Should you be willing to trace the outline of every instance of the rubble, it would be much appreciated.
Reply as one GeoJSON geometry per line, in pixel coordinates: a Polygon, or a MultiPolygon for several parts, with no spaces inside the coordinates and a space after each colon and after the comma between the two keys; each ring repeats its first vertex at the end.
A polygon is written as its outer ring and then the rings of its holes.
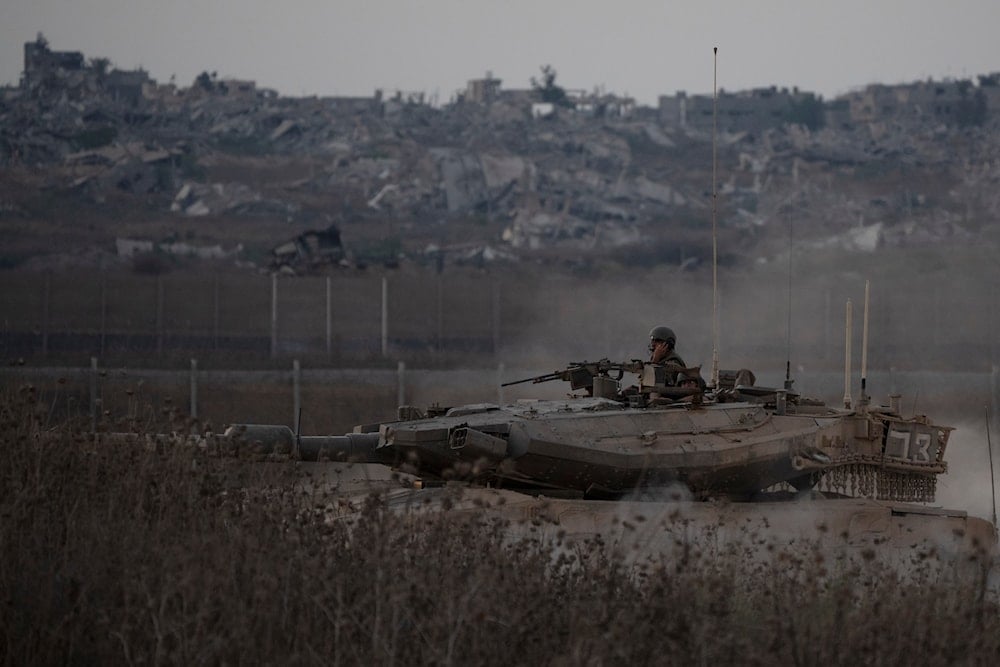
{"type": "MultiPolygon", "coordinates": [[[[665,98],[657,111],[611,95],[575,95],[576,110],[541,101],[530,92],[471,86],[472,97],[436,108],[419,94],[342,98],[283,98],[250,82],[200,77],[188,88],[157,84],[140,71],[106,77],[72,54],[59,54],[36,42],[24,86],[0,91],[0,167],[33,169],[48,174],[50,189],[83,194],[100,203],[109,190],[141,198],[141,205],[187,218],[253,217],[280,222],[332,219],[347,225],[408,225],[421,230],[443,221],[489,221],[503,235],[474,242],[479,257],[515,255],[562,247],[596,253],[660,239],[667,224],[675,229],[708,222],[712,207],[712,135],[704,123],[704,100],[690,98],[671,115],[676,98],[665,98]],[[289,175],[274,179],[286,165],[289,175]]],[[[748,244],[761,241],[772,227],[783,236],[789,215],[795,215],[803,236],[820,244],[834,238],[865,252],[884,244],[959,237],[999,210],[1000,144],[996,107],[979,126],[956,127],[939,119],[908,115],[855,119],[836,101],[827,105],[836,125],[810,129],[803,124],[767,123],[768,114],[751,113],[756,96],[779,105],[785,92],[723,96],[757,125],[738,127],[739,114],[729,115],[719,137],[719,225],[737,231],[748,244]]],[[[282,267],[310,261],[317,250],[298,237],[291,252],[274,255],[282,267]]],[[[807,99],[809,94],[792,91],[787,99],[807,99]]],[[[15,200],[3,205],[24,210],[15,200]]]]}
{"type": "Polygon", "coordinates": [[[272,248],[269,268],[273,271],[279,271],[290,274],[311,272],[321,267],[335,265],[345,261],[345,255],[341,242],[340,231],[334,224],[323,230],[310,230],[272,248]]]}
{"type": "Polygon", "coordinates": [[[293,204],[273,199],[266,199],[243,183],[224,183],[204,184],[189,182],[182,186],[173,199],[170,210],[188,217],[199,217],[215,214],[229,213],[248,216],[264,216],[268,215],[291,216],[297,211],[297,207],[293,204]]]}
{"type": "Polygon", "coordinates": [[[243,250],[241,243],[228,250],[224,249],[220,244],[204,246],[175,241],[166,241],[158,243],[149,240],[118,237],[115,242],[117,256],[122,259],[131,259],[144,254],[158,252],[177,257],[187,257],[205,260],[236,258],[243,250]]]}

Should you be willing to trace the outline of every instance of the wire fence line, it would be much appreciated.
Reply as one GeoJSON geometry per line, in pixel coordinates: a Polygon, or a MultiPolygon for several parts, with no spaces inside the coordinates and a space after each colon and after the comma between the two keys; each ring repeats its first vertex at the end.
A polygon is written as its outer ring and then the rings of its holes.
{"type": "MultiPolygon", "coordinates": [[[[283,364],[296,357],[311,365],[383,365],[404,358],[410,365],[528,363],[539,359],[634,358],[644,356],[645,336],[653,325],[668,324],[679,334],[679,350],[690,364],[711,358],[711,292],[696,275],[650,272],[604,279],[599,272],[544,277],[514,268],[503,272],[435,272],[362,273],[307,277],[248,274],[179,273],[153,276],[117,273],[0,273],[0,355],[75,363],[93,356],[134,364],[139,359],[182,364],[193,356],[213,366],[259,366],[264,359],[283,364]]],[[[996,291],[984,289],[980,278],[958,276],[945,286],[918,273],[896,282],[872,285],[871,362],[882,367],[987,370],[1000,360],[1000,310],[996,291]]],[[[855,299],[854,350],[860,350],[862,282],[857,285],[813,279],[795,284],[792,294],[779,293],[784,281],[736,276],[723,283],[721,293],[721,352],[736,365],[753,366],[794,363],[835,368],[843,357],[845,300],[855,299]]]]}
{"type": "MultiPolygon", "coordinates": [[[[392,419],[399,405],[435,403],[449,405],[480,402],[501,403],[514,394],[499,387],[509,376],[503,364],[488,370],[476,369],[460,370],[408,369],[404,362],[398,362],[395,369],[304,368],[296,358],[287,370],[204,370],[194,358],[188,370],[131,369],[100,366],[95,356],[87,367],[37,367],[19,366],[0,368],[0,378],[9,391],[29,386],[37,390],[44,423],[69,418],[84,422],[93,430],[113,426],[130,428],[160,424],[168,410],[193,421],[219,426],[232,423],[261,422],[297,425],[301,415],[304,429],[313,432],[345,432],[359,423],[392,419]]],[[[560,395],[554,385],[541,393],[554,398],[560,395]]]]}
{"type": "MultiPolygon", "coordinates": [[[[395,369],[309,368],[295,360],[283,370],[205,370],[193,358],[186,370],[105,368],[93,357],[87,367],[40,367],[20,366],[0,368],[0,380],[9,391],[30,385],[37,390],[41,421],[52,424],[67,418],[76,419],[94,429],[153,427],[163,422],[163,415],[173,411],[192,421],[192,428],[220,428],[233,423],[273,423],[301,427],[302,433],[343,433],[360,424],[394,419],[398,405],[451,406],[474,403],[505,403],[528,398],[559,399],[569,394],[566,384],[559,382],[502,387],[502,383],[537,375],[540,369],[510,368],[501,363],[492,368],[442,369],[412,368],[400,361],[395,369]]],[[[1000,365],[987,372],[878,372],[869,374],[867,387],[875,405],[886,404],[890,394],[903,394],[903,411],[979,421],[987,407],[996,433],[1000,419],[1000,365]]],[[[838,406],[844,390],[844,375],[830,372],[811,372],[795,377],[795,389],[838,406]]],[[[776,373],[758,375],[757,385],[782,387],[783,377],[776,373]]],[[[851,395],[859,397],[858,377],[852,378],[851,395]]]]}
{"type": "Polygon", "coordinates": [[[162,355],[167,350],[232,351],[273,358],[308,352],[318,357],[387,358],[393,349],[414,347],[495,352],[500,342],[500,283],[482,276],[452,281],[446,275],[414,282],[405,277],[375,276],[332,276],[288,279],[273,275],[128,276],[106,273],[82,276],[46,273],[29,276],[7,276],[0,298],[3,309],[3,346],[9,354],[36,354],[46,359],[52,352],[87,352],[103,357],[116,350],[162,355]]]}

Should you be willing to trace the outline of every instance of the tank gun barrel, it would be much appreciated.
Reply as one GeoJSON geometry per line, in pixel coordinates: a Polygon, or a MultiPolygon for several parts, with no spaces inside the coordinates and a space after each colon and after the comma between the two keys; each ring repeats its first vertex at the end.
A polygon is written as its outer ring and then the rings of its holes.
{"type": "Polygon", "coordinates": [[[309,436],[298,436],[286,425],[274,425],[234,424],[227,429],[223,436],[232,439],[238,438],[245,442],[260,445],[270,452],[278,449],[297,450],[301,459],[311,461],[327,458],[333,460],[373,463],[384,463],[385,461],[376,450],[379,443],[379,433],[351,433],[343,435],[309,436]]]}

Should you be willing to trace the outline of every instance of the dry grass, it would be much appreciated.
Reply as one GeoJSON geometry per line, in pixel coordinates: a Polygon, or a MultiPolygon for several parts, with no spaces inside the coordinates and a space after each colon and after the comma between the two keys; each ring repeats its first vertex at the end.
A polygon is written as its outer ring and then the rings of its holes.
{"type": "Polygon", "coordinates": [[[831,573],[819,554],[781,555],[751,567],[735,552],[731,558],[705,558],[692,548],[674,559],[634,567],[608,556],[598,542],[568,546],[557,555],[537,540],[511,539],[502,522],[435,512],[417,519],[390,511],[377,496],[358,501],[307,487],[304,470],[294,462],[262,464],[179,446],[156,451],[125,445],[94,445],[78,424],[66,423],[44,433],[34,391],[27,388],[0,397],[0,663],[6,664],[652,664],[990,664],[1000,653],[1000,612],[982,577],[962,584],[942,575],[904,578],[875,566],[831,573]]]}

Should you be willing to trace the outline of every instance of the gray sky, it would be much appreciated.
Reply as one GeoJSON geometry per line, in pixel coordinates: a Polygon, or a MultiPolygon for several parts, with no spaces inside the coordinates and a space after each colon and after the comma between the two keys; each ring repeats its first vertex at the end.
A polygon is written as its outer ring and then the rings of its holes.
{"type": "Polygon", "coordinates": [[[0,0],[0,83],[16,84],[23,66],[23,44],[43,32],[54,50],[79,50],[88,58],[107,57],[120,69],[145,68],[155,80],[188,86],[200,71],[217,72],[220,77],[246,78],[287,95],[370,95],[376,89],[426,92],[444,103],[469,80],[491,71],[509,88],[526,88],[544,63],[553,65],[562,86],[632,94],[640,103],[654,105],[659,94],[712,92],[712,46],[719,46],[718,86],[729,91],[774,84],[814,91],[830,98],[869,83],[899,83],[928,78],[962,78],[1000,70],[1000,0],[709,0],[653,2],[649,0],[509,0],[500,3],[477,0],[153,0],[0,0]]]}

